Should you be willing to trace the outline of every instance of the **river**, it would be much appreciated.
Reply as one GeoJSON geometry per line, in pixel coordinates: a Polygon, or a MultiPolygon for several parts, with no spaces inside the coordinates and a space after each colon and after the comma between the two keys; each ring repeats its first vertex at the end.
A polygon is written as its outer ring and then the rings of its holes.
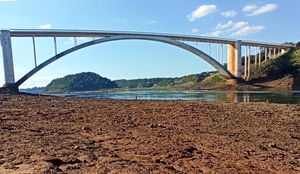
{"type": "MultiPolygon", "coordinates": [[[[300,91],[294,91],[290,90],[284,91],[236,91],[214,90],[147,90],[143,91],[126,91],[110,92],[88,93],[81,93],[71,94],[71,96],[87,98],[108,98],[112,99],[139,100],[188,100],[211,101],[217,101],[240,102],[265,102],[287,104],[300,104],[300,91]]],[[[68,96],[68,94],[63,94],[63,96],[68,96]]]]}

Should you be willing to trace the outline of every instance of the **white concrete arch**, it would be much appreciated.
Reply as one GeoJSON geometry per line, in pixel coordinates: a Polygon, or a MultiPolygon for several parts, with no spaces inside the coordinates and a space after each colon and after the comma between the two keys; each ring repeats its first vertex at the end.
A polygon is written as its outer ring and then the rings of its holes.
{"type": "Polygon", "coordinates": [[[89,46],[106,42],[120,40],[147,40],[156,41],[176,46],[186,50],[193,53],[207,62],[211,65],[222,74],[225,78],[229,79],[233,79],[236,77],[230,73],[225,67],[208,55],[196,48],[189,45],[169,38],[163,37],[154,36],[134,35],[120,35],[118,36],[112,36],[99,39],[87,42],[77,46],[73,47],[54,56],[39,65],[33,69],[16,82],[16,86],[18,87],[33,75],[37,72],[51,63],[68,54],[89,46]]]}

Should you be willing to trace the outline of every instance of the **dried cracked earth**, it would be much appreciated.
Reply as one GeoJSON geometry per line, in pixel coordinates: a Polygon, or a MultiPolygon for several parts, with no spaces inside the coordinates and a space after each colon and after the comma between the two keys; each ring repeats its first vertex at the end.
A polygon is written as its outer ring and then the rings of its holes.
{"type": "Polygon", "coordinates": [[[63,97],[13,95],[0,94],[0,174],[17,173],[117,173],[270,173],[300,173],[300,106],[264,103],[239,103],[188,101],[150,101],[90,99],[63,97]]]}

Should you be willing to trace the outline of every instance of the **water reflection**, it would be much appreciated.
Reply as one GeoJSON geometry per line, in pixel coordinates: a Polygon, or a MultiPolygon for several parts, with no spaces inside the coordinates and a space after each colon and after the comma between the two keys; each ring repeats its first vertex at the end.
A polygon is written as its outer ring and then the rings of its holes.
{"type": "Polygon", "coordinates": [[[282,103],[289,104],[287,103],[294,104],[300,104],[300,91],[232,91],[234,92],[227,93],[227,101],[234,102],[261,102],[278,103],[282,103]]]}
{"type": "Polygon", "coordinates": [[[78,97],[99,98],[121,99],[130,100],[137,100],[135,99],[142,100],[190,100],[213,101],[217,101],[240,102],[262,102],[294,104],[300,104],[300,91],[235,91],[213,90],[186,90],[182,91],[174,90],[155,90],[151,91],[126,91],[112,92],[90,93],[86,93],[74,94],[78,97]]]}

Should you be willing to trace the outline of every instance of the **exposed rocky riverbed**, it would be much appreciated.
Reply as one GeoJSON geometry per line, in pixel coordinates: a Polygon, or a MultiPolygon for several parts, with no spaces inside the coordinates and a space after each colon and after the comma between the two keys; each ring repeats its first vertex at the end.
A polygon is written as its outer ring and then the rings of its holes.
{"type": "Polygon", "coordinates": [[[96,99],[90,99],[63,97],[33,96],[0,94],[0,174],[11,173],[300,173],[300,106],[264,103],[239,103],[188,101],[147,101],[96,99]]]}

